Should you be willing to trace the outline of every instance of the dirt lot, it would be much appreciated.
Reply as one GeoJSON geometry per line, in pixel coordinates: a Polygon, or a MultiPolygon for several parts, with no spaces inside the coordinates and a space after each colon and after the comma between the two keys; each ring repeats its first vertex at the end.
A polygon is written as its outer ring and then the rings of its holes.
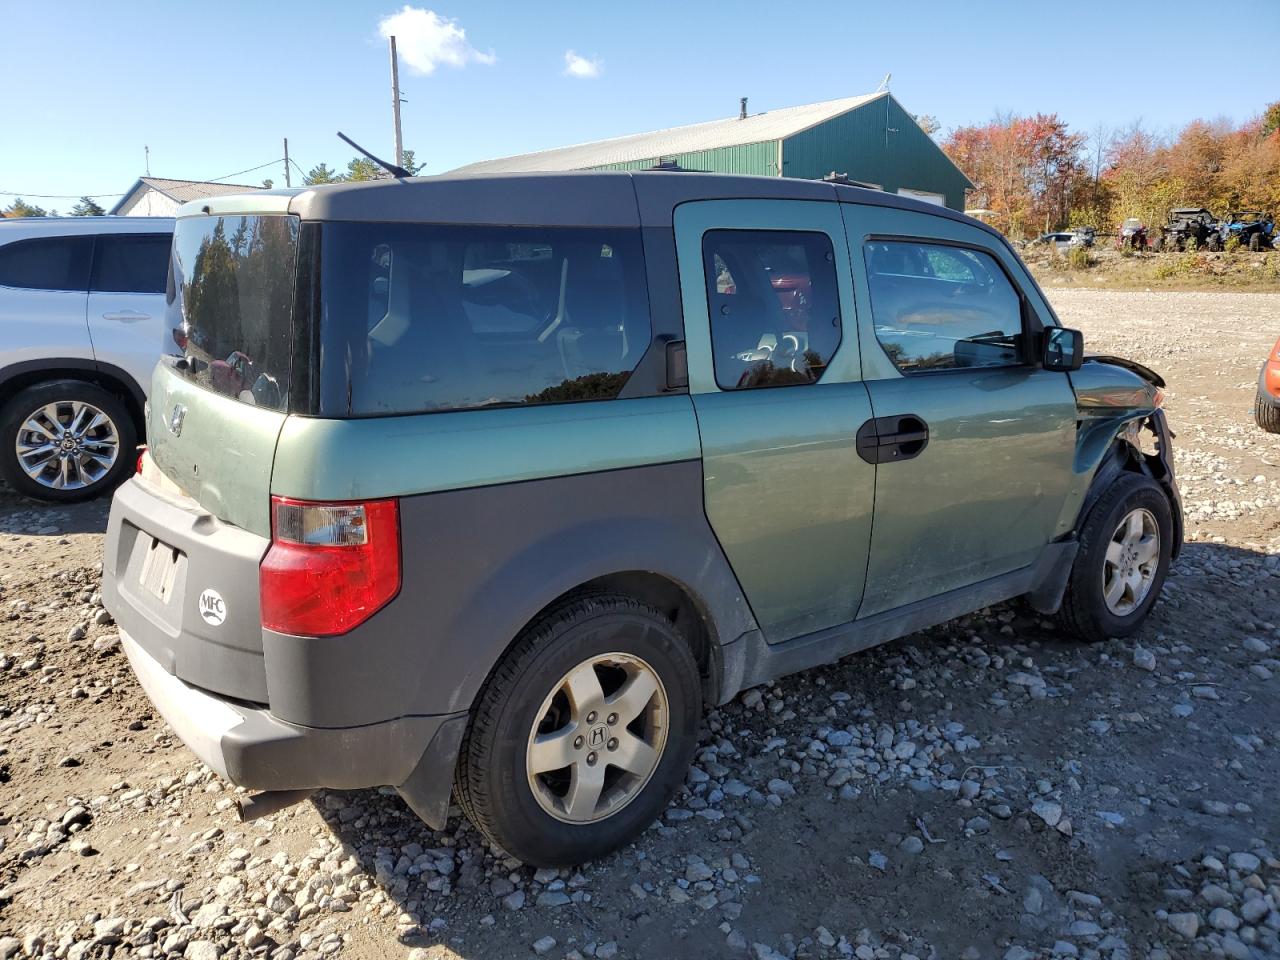
{"type": "Polygon", "coordinates": [[[1112,958],[1280,956],[1280,439],[1255,430],[1249,413],[1258,364],[1280,331],[1280,294],[1060,291],[1051,295],[1065,322],[1084,328],[1090,347],[1133,357],[1164,372],[1188,519],[1188,543],[1149,625],[1136,641],[1081,648],[1018,606],[1001,607],[749,693],[707,717],[702,748],[684,794],[635,846],[581,870],[535,872],[494,856],[456,816],[441,834],[425,829],[389,791],[330,793],[246,828],[235,823],[231,793],[167,733],[134,683],[96,593],[105,504],[56,511],[0,495],[0,956],[244,958],[645,957],[1112,958]]]}

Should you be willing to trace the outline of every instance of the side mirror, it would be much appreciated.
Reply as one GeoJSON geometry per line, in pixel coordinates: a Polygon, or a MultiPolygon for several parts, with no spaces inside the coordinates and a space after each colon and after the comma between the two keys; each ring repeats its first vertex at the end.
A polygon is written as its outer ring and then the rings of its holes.
{"type": "Polygon", "coordinates": [[[1082,333],[1074,329],[1059,327],[1047,327],[1044,333],[1041,363],[1044,369],[1049,370],[1067,372],[1080,369],[1084,358],[1084,346],[1082,333]]]}

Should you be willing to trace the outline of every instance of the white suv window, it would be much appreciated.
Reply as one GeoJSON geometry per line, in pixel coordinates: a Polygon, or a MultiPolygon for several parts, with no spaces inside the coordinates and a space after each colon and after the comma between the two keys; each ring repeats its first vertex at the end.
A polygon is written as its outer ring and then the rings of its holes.
{"type": "Polygon", "coordinates": [[[89,269],[93,240],[91,236],[41,238],[15,241],[0,247],[0,285],[16,288],[83,292],[87,290],[89,269]]]}

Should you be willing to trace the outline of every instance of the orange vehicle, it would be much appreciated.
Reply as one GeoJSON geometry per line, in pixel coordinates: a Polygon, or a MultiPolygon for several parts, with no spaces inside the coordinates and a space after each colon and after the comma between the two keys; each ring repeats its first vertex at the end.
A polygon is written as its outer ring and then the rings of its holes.
{"type": "Polygon", "coordinates": [[[1255,406],[1255,420],[1262,429],[1270,433],[1280,434],[1280,339],[1278,339],[1260,370],[1255,406]]]}

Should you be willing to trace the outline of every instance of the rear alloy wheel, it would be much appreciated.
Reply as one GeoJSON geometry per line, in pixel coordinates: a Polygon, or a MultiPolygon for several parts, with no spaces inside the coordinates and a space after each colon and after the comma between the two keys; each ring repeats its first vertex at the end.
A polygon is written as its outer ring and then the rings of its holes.
{"type": "Polygon", "coordinates": [[[1079,533],[1079,546],[1058,617],[1063,626],[1080,638],[1092,642],[1131,635],[1140,628],[1153,607],[1167,575],[1173,544],[1172,513],[1168,496],[1160,485],[1145,475],[1124,472],[1094,503],[1079,533]]]}
{"type": "Polygon", "coordinates": [[[496,667],[477,700],[459,757],[454,787],[462,809],[492,843],[528,864],[563,867],[595,859],[633,839],[659,817],[685,776],[692,757],[701,710],[700,676],[689,646],[665,616],[647,604],[619,595],[588,595],[567,601],[528,627],[496,667]]]}
{"type": "Polygon", "coordinates": [[[0,416],[0,467],[6,480],[19,492],[37,499],[66,502],[89,499],[114,486],[132,466],[137,434],[129,413],[117,398],[93,384],[65,379],[28,387],[8,402],[0,416]]]}

